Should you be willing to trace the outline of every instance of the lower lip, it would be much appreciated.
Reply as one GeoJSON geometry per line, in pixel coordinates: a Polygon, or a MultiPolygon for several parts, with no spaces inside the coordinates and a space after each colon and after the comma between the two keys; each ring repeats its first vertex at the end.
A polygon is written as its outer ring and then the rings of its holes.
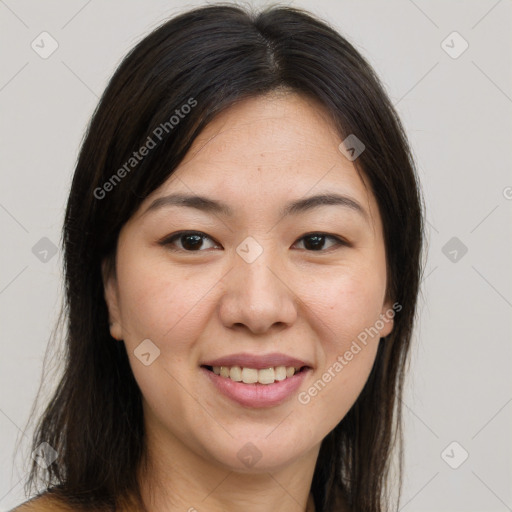
{"type": "Polygon", "coordinates": [[[222,377],[203,367],[199,368],[207,376],[220,392],[232,400],[245,407],[259,408],[276,406],[281,404],[297,390],[303,381],[310,369],[308,368],[303,370],[291,377],[287,378],[282,381],[277,381],[272,384],[262,384],[258,383],[250,384],[245,384],[241,382],[236,382],[226,377],[222,377]]]}

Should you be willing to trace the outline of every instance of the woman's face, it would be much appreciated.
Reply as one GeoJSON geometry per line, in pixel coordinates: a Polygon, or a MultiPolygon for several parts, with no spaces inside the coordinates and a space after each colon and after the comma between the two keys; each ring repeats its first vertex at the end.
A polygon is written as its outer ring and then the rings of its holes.
{"type": "Polygon", "coordinates": [[[113,337],[124,340],[133,372],[142,393],[146,427],[159,441],[160,450],[200,459],[231,470],[256,471],[275,469],[312,454],[317,455],[321,441],[342,419],[358,397],[372,369],[380,337],[389,334],[393,326],[390,303],[385,303],[386,263],[381,221],[374,197],[361,180],[352,162],[339,150],[340,140],[322,108],[295,94],[272,95],[244,101],[215,118],[197,138],[184,161],[161,187],[153,192],[121,230],[117,249],[115,274],[104,280],[113,337]],[[175,194],[207,198],[179,202],[169,197],[175,194]],[[342,199],[326,201],[308,199],[325,193],[342,199]],[[294,367],[303,369],[292,376],[294,367]]]}

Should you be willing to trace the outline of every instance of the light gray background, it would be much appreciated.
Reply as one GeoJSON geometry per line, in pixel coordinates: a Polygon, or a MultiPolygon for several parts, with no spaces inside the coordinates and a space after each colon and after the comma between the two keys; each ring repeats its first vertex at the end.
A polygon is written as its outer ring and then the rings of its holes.
{"type": "MultiPolygon", "coordinates": [[[[416,157],[428,209],[429,251],[405,402],[406,442],[405,484],[401,506],[403,511],[512,511],[512,388],[511,384],[512,242],[510,223],[512,204],[511,146],[512,138],[512,0],[452,1],[401,0],[389,1],[301,0],[285,4],[306,7],[334,24],[369,60],[382,79],[405,124],[416,157]],[[455,30],[470,44],[458,58],[451,58],[440,44],[455,30]],[[454,236],[469,249],[464,256],[458,247],[442,248],[454,236]],[[461,460],[464,449],[470,457],[457,469],[450,468],[461,460]],[[455,440],[456,448],[441,453],[455,440]]],[[[60,252],[44,263],[31,250],[45,236],[58,246],[67,191],[84,129],[111,74],[129,48],[169,16],[201,2],[69,0],[65,2],[0,0],[1,71],[0,78],[1,133],[0,218],[2,247],[0,265],[1,364],[0,385],[0,510],[7,510],[25,499],[22,486],[28,465],[30,428],[23,432],[40,380],[44,353],[60,301],[60,252]],[[60,46],[48,59],[41,58],[30,46],[43,30],[49,32],[60,46]],[[15,442],[21,438],[23,451],[14,454],[15,442]]],[[[446,42],[457,52],[462,41],[451,38],[446,42]]],[[[46,395],[58,380],[54,376],[46,395]]]]}

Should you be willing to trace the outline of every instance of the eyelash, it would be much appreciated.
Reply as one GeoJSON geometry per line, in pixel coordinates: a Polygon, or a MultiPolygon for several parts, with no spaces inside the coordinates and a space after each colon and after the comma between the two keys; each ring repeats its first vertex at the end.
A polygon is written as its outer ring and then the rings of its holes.
{"type": "MultiPolygon", "coordinates": [[[[202,239],[209,239],[215,242],[211,237],[200,231],[182,231],[164,238],[159,243],[160,245],[168,247],[170,251],[178,252],[197,253],[205,251],[203,250],[189,250],[171,247],[175,240],[185,236],[198,236],[202,239]]],[[[299,241],[309,237],[319,236],[328,239],[335,240],[336,244],[326,250],[323,249],[319,250],[307,250],[307,252],[326,252],[333,247],[350,246],[349,243],[339,237],[321,232],[313,232],[303,235],[299,240],[299,241]]]]}

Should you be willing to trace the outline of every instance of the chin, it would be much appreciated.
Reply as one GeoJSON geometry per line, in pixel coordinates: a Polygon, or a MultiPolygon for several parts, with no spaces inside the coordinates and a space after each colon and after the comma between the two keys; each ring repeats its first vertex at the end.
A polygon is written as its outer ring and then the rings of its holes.
{"type": "Polygon", "coordinates": [[[303,445],[305,433],[291,436],[289,427],[282,431],[280,435],[271,433],[275,426],[269,429],[265,428],[265,433],[258,434],[254,433],[254,428],[251,429],[252,434],[238,435],[219,443],[215,445],[220,449],[210,454],[220,464],[231,471],[242,473],[256,473],[276,471],[281,469],[301,458],[312,449],[320,445],[314,442],[307,446],[303,445]]]}

